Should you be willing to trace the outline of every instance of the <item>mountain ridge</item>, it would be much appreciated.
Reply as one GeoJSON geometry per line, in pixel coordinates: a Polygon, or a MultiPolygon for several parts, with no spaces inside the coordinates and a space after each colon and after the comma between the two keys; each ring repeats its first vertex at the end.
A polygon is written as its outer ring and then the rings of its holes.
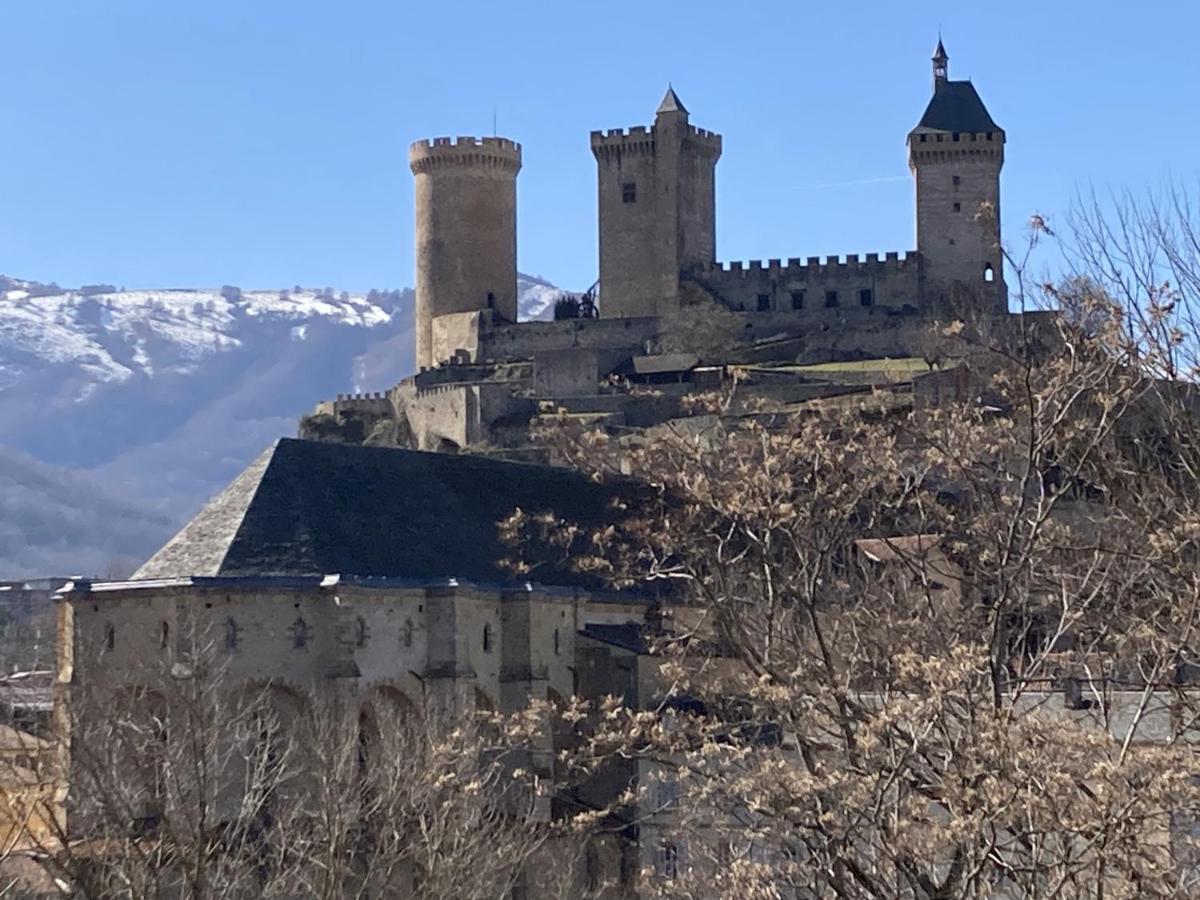
{"type": "MultiPolygon", "coordinates": [[[[46,548],[49,532],[28,510],[33,494],[23,488],[21,507],[0,507],[0,577],[26,577],[58,573],[101,574],[106,557],[122,560],[151,553],[189,516],[277,437],[293,435],[297,419],[318,401],[342,393],[385,390],[413,371],[413,293],[411,289],[340,292],[331,288],[241,289],[236,287],[121,290],[112,284],[68,288],[0,275],[0,448],[16,454],[8,489],[17,491],[18,477],[39,485],[61,516],[69,507],[52,482],[79,496],[79,512],[120,509],[133,528],[121,542],[106,544],[103,534],[74,538],[81,562],[74,566],[69,554],[46,548]],[[31,540],[16,541],[24,528],[31,540]]],[[[523,319],[551,318],[560,289],[541,277],[520,275],[519,309],[523,319]]]]}

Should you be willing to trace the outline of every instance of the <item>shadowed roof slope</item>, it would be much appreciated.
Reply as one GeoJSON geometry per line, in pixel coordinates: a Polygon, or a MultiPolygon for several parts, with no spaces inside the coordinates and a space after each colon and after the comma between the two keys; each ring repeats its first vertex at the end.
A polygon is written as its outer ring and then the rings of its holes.
{"type": "Polygon", "coordinates": [[[946,81],[939,82],[921,119],[916,128],[939,131],[973,133],[995,132],[1001,130],[992,119],[971,81],[946,81]]]}
{"type": "MultiPolygon", "coordinates": [[[[134,575],[138,579],[196,576],[241,576],[339,574],[371,577],[454,578],[500,584],[515,580],[500,562],[514,553],[500,539],[496,524],[519,507],[529,513],[548,512],[583,525],[597,523],[611,515],[610,501],[626,489],[600,485],[571,470],[436,453],[281,439],[243,472],[134,575]]],[[[589,585],[594,582],[559,563],[538,568],[528,578],[550,585],[589,585]]]]}

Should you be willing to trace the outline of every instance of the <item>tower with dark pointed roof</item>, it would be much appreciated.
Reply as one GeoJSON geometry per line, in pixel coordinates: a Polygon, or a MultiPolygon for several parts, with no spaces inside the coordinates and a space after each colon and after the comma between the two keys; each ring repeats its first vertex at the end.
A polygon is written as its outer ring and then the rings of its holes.
{"type": "Polygon", "coordinates": [[[653,126],[591,133],[591,146],[598,165],[600,312],[603,317],[634,317],[666,314],[679,309],[680,272],[715,260],[715,166],[721,152],[721,137],[690,125],[688,110],[670,85],[657,109],[653,126]]]}
{"type": "Polygon", "coordinates": [[[965,298],[991,309],[1007,307],[1001,252],[999,179],[1004,157],[1005,133],[992,118],[970,80],[953,81],[948,78],[948,55],[940,38],[933,57],[933,94],[922,116],[907,138],[909,165],[916,183],[916,242],[923,261],[927,296],[933,299],[965,298]]]}

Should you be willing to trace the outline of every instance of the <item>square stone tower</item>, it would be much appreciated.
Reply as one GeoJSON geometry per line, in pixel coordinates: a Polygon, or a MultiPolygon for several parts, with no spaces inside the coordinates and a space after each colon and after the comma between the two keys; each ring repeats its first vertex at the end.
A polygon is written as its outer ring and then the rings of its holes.
{"type": "Polygon", "coordinates": [[[1003,279],[1000,224],[1000,173],[1004,159],[1005,131],[995,124],[971,82],[948,80],[948,57],[940,38],[933,60],[933,95],[918,125],[908,134],[908,160],[916,182],[916,245],[923,258],[927,296],[935,300],[956,294],[977,299],[989,311],[1007,309],[1007,295],[1003,279]]]}
{"type": "Polygon", "coordinates": [[[679,309],[679,273],[691,266],[715,261],[715,166],[721,153],[721,136],[689,125],[689,113],[671,87],[657,109],[654,126],[591,133],[591,146],[598,165],[600,314],[604,317],[653,316],[679,309]]]}

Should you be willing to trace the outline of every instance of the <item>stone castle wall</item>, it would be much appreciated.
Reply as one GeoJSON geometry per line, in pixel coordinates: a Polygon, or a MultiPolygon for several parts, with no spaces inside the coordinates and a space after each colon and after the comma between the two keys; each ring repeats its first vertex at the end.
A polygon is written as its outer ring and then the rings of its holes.
{"type": "Polygon", "coordinates": [[[818,258],[719,263],[694,268],[688,275],[707,289],[715,298],[731,309],[739,311],[817,313],[824,309],[868,306],[921,308],[923,304],[922,261],[918,254],[911,252],[904,256],[896,254],[818,258]]]}

